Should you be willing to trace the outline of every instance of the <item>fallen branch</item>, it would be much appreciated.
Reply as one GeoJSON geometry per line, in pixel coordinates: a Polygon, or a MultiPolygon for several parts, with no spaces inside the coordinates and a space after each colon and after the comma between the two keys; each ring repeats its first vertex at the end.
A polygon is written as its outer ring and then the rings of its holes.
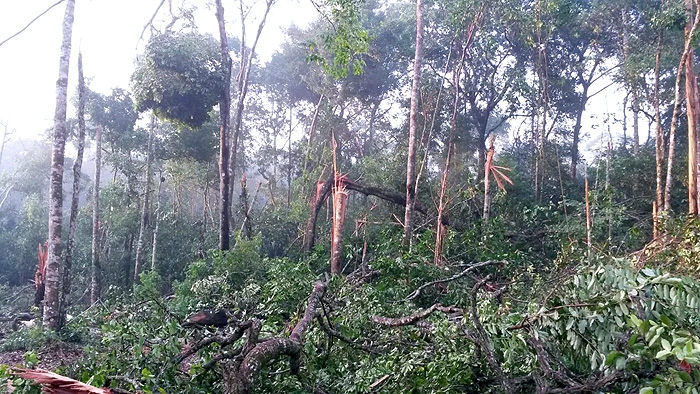
{"type": "Polygon", "coordinates": [[[129,393],[122,390],[106,388],[100,388],[42,369],[26,369],[16,368],[12,370],[12,374],[21,378],[34,381],[42,386],[42,392],[46,393],[65,394],[106,394],[129,393]]]}
{"type": "Polygon", "coordinates": [[[377,355],[381,353],[377,349],[367,346],[359,344],[352,340],[342,335],[339,331],[335,330],[328,325],[323,322],[321,318],[318,318],[318,321],[321,328],[326,334],[339,340],[347,344],[354,349],[363,351],[367,353],[377,355]]]}
{"type": "Polygon", "coordinates": [[[305,311],[298,323],[293,328],[289,337],[279,337],[258,342],[258,336],[260,328],[260,323],[252,325],[249,329],[248,338],[241,352],[241,362],[235,362],[225,366],[224,383],[224,394],[246,394],[251,392],[255,379],[263,366],[280,355],[290,356],[291,373],[298,374],[305,335],[309,327],[317,315],[317,309],[327,289],[327,282],[317,281],[309,297],[305,311]]]}
{"type": "Polygon", "coordinates": [[[419,296],[423,290],[427,288],[437,284],[450,282],[461,278],[476,269],[482,267],[495,264],[505,264],[505,261],[489,260],[483,262],[479,262],[469,266],[464,270],[459,273],[452,276],[448,278],[432,281],[422,285],[407,296],[405,301],[412,300],[419,296]]]}
{"type": "Polygon", "coordinates": [[[370,320],[375,323],[391,327],[396,327],[410,325],[414,324],[430,316],[433,312],[438,311],[445,313],[461,313],[463,309],[452,306],[445,307],[440,304],[435,304],[428,308],[414,313],[408,316],[397,318],[393,318],[378,316],[371,316],[370,320]]]}

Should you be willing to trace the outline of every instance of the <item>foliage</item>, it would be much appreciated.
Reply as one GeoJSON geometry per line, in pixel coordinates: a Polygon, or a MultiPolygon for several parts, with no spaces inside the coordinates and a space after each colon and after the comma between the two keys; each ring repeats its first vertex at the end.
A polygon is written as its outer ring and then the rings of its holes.
{"type": "Polygon", "coordinates": [[[192,32],[188,33],[166,33],[153,35],[146,47],[145,52],[132,77],[136,109],[141,112],[151,108],[160,117],[195,128],[200,126],[209,119],[209,113],[213,106],[217,103],[225,83],[223,67],[217,42],[212,36],[192,32]]]}

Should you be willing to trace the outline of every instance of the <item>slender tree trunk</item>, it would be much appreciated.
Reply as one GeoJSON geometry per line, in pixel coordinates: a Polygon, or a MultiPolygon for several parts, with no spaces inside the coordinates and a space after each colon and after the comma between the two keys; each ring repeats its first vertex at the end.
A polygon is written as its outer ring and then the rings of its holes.
{"type": "Polygon", "coordinates": [[[100,197],[101,152],[102,150],[102,126],[98,124],[95,137],[95,168],[93,192],[92,234],[91,260],[92,264],[91,281],[91,305],[99,300],[101,291],[101,279],[102,273],[100,259],[100,211],[99,207],[100,197]]]}
{"type": "MultiPolygon", "coordinates": [[[[663,165],[665,158],[665,141],[664,133],[661,122],[660,107],[660,63],[661,51],[662,31],[660,30],[658,37],[655,60],[654,85],[654,107],[656,128],[655,139],[656,180],[655,199],[655,212],[657,212],[664,207],[663,194],[664,187],[663,184],[663,165]]],[[[655,231],[659,222],[656,213],[652,217],[655,231]]]]}
{"type": "Polygon", "coordinates": [[[78,127],[79,131],[78,136],[78,144],[76,158],[73,167],[73,183],[70,215],[62,277],[62,290],[59,303],[61,312],[60,315],[61,322],[60,327],[65,321],[65,314],[67,309],[66,300],[71,291],[71,273],[76,230],[77,226],[78,206],[80,191],[80,180],[82,172],[82,164],[84,152],[85,128],[85,117],[84,119],[86,96],[85,98],[86,88],[83,73],[82,54],[79,54],[78,61],[78,127]]]}
{"type": "Polygon", "coordinates": [[[485,232],[488,227],[489,222],[490,218],[490,212],[492,197],[490,191],[490,178],[491,166],[493,165],[494,145],[494,135],[492,134],[490,142],[490,147],[487,153],[484,165],[484,201],[482,219],[485,232]]]}
{"type": "Polygon", "coordinates": [[[71,40],[74,16],[75,0],[67,0],[63,23],[63,35],[59,65],[59,73],[56,85],[56,107],[54,121],[52,151],[49,214],[49,247],[45,283],[45,296],[43,316],[43,324],[46,329],[54,330],[58,329],[59,321],[59,274],[62,244],[63,192],[63,177],[66,135],[67,92],[71,46],[71,40]]]}
{"type": "Polygon", "coordinates": [[[571,168],[570,173],[572,181],[576,179],[577,171],[577,166],[579,159],[579,152],[580,132],[582,128],[582,117],[585,110],[588,99],[588,90],[591,84],[587,83],[582,83],[583,90],[581,98],[580,107],[578,108],[576,120],[573,131],[573,136],[571,156],[571,168]]]}
{"type": "Polygon", "coordinates": [[[416,139],[418,108],[419,92],[423,44],[423,25],[422,0],[416,0],[416,35],[415,50],[413,70],[413,79],[411,93],[408,144],[406,190],[406,203],[405,210],[403,242],[404,246],[412,244],[413,226],[413,219],[415,207],[416,191],[415,193],[416,181],[415,169],[416,155],[416,139]]]}
{"type": "Polygon", "coordinates": [[[232,140],[232,146],[230,154],[230,176],[235,179],[236,168],[239,157],[239,142],[242,131],[242,120],[249,83],[249,77],[256,51],[257,45],[271,8],[276,0],[266,0],[266,8],[258,27],[254,41],[249,54],[246,54],[245,31],[245,24],[243,8],[241,2],[241,15],[242,33],[241,48],[242,52],[241,63],[241,67],[237,81],[237,93],[238,93],[232,140]]]}
{"type": "MultiPolygon", "coordinates": [[[[470,41],[467,41],[462,51],[462,54],[458,64],[454,79],[455,92],[452,115],[450,121],[450,131],[447,146],[447,155],[445,161],[445,165],[442,177],[437,216],[436,225],[436,240],[434,254],[434,264],[439,266],[443,265],[442,252],[442,248],[446,230],[446,226],[442,223],[445,207],[445,199],[449,170],[454,142],[454,138],[456,129],[456,120],[459,108],[459,84],[461,77],[462,66],[463,67],[470,41]]],[[[472,24],[472,33],[474,29],[474,24],[472,24]]]]}
{"type": "Polygon", "coordinates": [[[664,199],[664,210],[669,211],[671,207],[672,175],[675,146],[675,137],[677,126],[681,97],[680,88],[682,75],[690,54],[692,50],[691,46],[692,42],[691,38],[697,29],[700,18],[700,7],[697,7],[697,1],[695,1],[696,7],[696,11],[692,27],[688,31],[685,36],[684,50],[679,63],[676,77],[674,93],[674,105],[669,136],[668,159],[664,199]]]}
{"type": "MultiPolygon", "coordinates": [[[[158,189],[156,199],[155,226],[153,234],[152,250],[151,255],[151,271],[155,271],[156,267],[157,255],[157,243],[159,230],[160,226],[161,216],[161,200],[162,186],[164,182],[164,178],[161,176],[158,181],[158,189]]],[[[205,233],[206,231],[206,220],[207,222],[206,212],[208,203],[207,202],[207,191],[205,187],[204,197],[204,206],[203,208],[204,212],[202,220],[205,233]]],[[[209,183],[205,181],[205,186],[209,183]]]]}
{"type": "Polygon", "coordinates": [[[287,146],[288,144],[288,157],[287,180],[287,203],[286,207],[288,212],[291,210],[292,188],[292,172],[293,168],[292,153],[292,143],[293,121],[293,110],[294,106],[290,98],[289,113],[289,128],[287,146]]]}
{"type": "MultiPolygon", "coordinates": [[[[688,190],[689,214],[694,215],[698,215],[698,167],[697,156],[698,128],[700,121],[700,98],[698,95],[697,78],[694,72],[694,60],[693,49],[690,48],[685,66],[685,89],[686,101],[688,144],[688,190]]],[[[685,34],[689,36],[693,23],[692,11],[693,5],[692,0],[685,0],[688,15],[688,19],[685,26],[685,34]]]]}
{"type": "Polygon", "coordinates": [[[229,250],[230,246],[230,219],[231,215],[230,196],[229,186],[230,182],[229,161],[229,128],[230,106],[231,99],[230,94],[231,60],[228,45],[228,38],[225,28],[224,10],[221,0],[215,0],[216,8],[216,15],[220,37],[222,62],[226,69],[226,76],[224,85],[222,89],[219,106],[220,108],[220,140],[219,145],[220,199],[220,212],[219,245],[219,250],[229,250]]]}
{"type": "Polygon", "coordinates": [[[149,211],[150,189],[152,175],[153,149],[156,124],[156,119],[155,114],[151,114],[151,122],[147,150],[147,157],[144,192],[143,202],[141,214],[139,235],[136,249],[133,281],[134,285],[138,284],[140,279],[139,276],[141,271],[145,242],[146,234],[149,218],[149,211]]]}

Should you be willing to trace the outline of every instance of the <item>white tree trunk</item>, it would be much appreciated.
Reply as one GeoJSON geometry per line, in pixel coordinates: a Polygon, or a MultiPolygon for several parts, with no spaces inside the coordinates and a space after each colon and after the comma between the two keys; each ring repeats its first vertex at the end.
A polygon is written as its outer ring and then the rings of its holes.
{"type": "Polygon", "coordinates": [[[63,181],[66,133],[67,94],[72,31],[74,16],[75,0],[67,0],[63,23],[63,35],[59,65],[59,73],[56,85],[56,105],[54,121],[50,183],[49,222],[49,237],[48,258],[45,282],[45,297],[43,315],[43,324],[46,329],[57,330],[59,322],[59,276],[62,240],[63,181]]]}
{"type": "Polygon", "coordinates": [[[423,40],[423,27],[422,0],[416,0],[416,35],[415,50],[413,70],[413,79],[411,93],[408,147],[406,185],[406,200],[404,222],[404,230],[403,241],[404,245],[411,245],[413,230],[413,219],[416,195],[415,191],[416,187],[415,163],[416,159],[416,140],[417,124],[418,106],[423,40]]]}

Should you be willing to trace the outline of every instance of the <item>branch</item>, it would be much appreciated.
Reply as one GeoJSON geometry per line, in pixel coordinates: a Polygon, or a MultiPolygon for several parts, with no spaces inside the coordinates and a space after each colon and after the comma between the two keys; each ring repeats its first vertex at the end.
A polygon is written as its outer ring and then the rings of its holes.
{"type": "Polygon", "coordinates": [[[415,290],[406,297],[406,301],[414,299],[420,295],[422,291],[431,286],[437,284],[450,282],[458,279],[466,275],[472,271],[478,268],[490,265],[497,264],[505,264],[505,261],[489,260],[488,261],[480,262],[474,264],[470,266],[461,272],[452,276],[448,278],[432,281],[420,286],[419,288],[415,290]]]}
{"type": "Polygon", "coordinates": [[[490,275],[487,276],[475,284],[470,292],[471,298],[471,319],[476,331],[475,333],[470,332],[463,328],[464,332],[471,341],[478,345],[485,354],[488,363],[490,367],[496,375],[502,386],[505,393],[509,393],[513,392],[513,387],[503,371],[500,364],[496,358],[495,351],[486,331],[480,321],[477,306],[477,298],[478,290],[490,280],[490,275]]]}
{"type": "Polygon", "coordinates": [[[161,9],[165,2],[165,0],[161,0],[160,4],[158,6],[148,22],[144,26],[139,38],[137,42],[139,42],[143,40],[143,36],[145,32],[148,27],[149,26],[153,27],[153,22],[159,11],[161,9]]]}
{"type": "Polygon", "coordinates": [[[445,313],[461,313],[462,309],[452,306],[446,307],[439,304],[435,304],[428,308],[414,313],[408,316],[397,318],[393,318],[378,316],[371,316],[370,320],[375,323],[391,327],[396,327],[414,324],[430,316],[433,312],[438,311],[445,313]]]}
{"type": "Polygon", "coordinates": [[[176,360],[176,364],[179,364],[188,357],[196,353],[200,350],[214,343],[219,344],[222,348],[234,343],[243,336],[243,334],[247,328],[253,325],[252,321],[246,321],[241,323],[231,335],[227,336],[216,335],[202,339],[196,344],[189,349],[178,356],[176,360]]]}
{"type": "Polygon", "coordinates": [[[255,378],[262,366],[279,355],[289,355],[291,367],[293,373],[298,373],[299,363],[305,334],[316,315],[316,310],[321,299],[325,293],[327,288],[327,283],[321,281],[317,281],[308,300],[307,306],[301,320],[296,324],[288,338],[274,338],[255,345],[245,356],[241,364],[238,374],[244,386],[248,388],[252,387],[255,378]]]}
{"type": "Polygon", "coordinates": [[[356,343],[356,342],[344,336],[338,331],[325,324],[324,323],[321,318],[318,318],[319,323],[322,330],[327,334],[332,337],[336,338],[352,347],[352,348],[363,351],[367,353],[377,355],[381,353],[374,348],[356,343]]]}
{"type": "Polygon", "coordinates": [[[0,41],[0,46],[1,46],[13,38],[17,36],[23,32],[29,27],[37,20],[53,8],[63,2],[65,0],[60,0],[50,6],[43,12],[33,19],[23,28],[17,32],[1,42],[0,41]]]}

